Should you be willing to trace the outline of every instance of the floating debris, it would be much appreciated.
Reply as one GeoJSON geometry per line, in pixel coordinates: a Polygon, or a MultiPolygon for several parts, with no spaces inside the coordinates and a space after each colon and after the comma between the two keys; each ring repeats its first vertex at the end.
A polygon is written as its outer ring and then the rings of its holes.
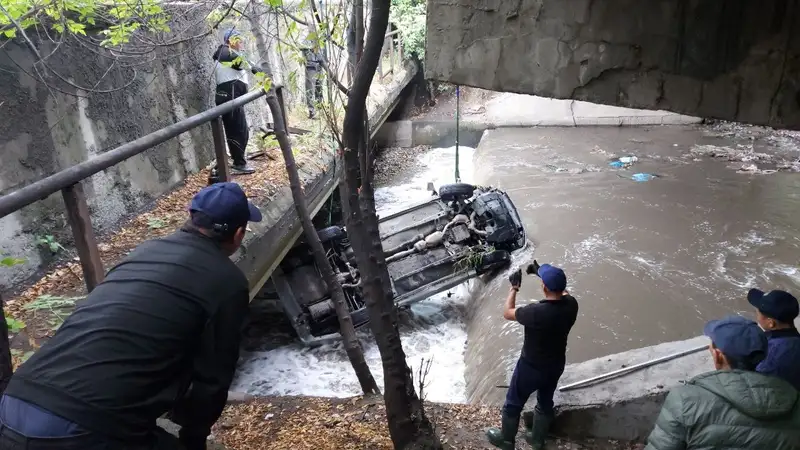
{"type": "Polygon", "coordinates": [[[629,167],[634,163],[638,161],[638,157],[630,155],[632,156],[624,156],[617,159],[609,163],[610,166],[616,168],[625,168],[629,167]]]}
{"type": "Polygon", "coordinates": [[[656,175],[645,173],[636,173],[631,176],[631,179],[637,182],[644,182],[649,181],[657,177],[656,175]]]}

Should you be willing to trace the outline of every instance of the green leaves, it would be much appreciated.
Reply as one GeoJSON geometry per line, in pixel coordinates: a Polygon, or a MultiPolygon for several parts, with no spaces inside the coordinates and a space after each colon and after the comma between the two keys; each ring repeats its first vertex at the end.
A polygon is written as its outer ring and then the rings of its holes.
{"type": "Polygon", "coordinates": [[[264,0],[265,4],[273,8],[277,8],[282,6],[283,5],[283,1],[281,0],[264,0]]]}
{"type": "Polygon", "coordinates": [[[38,245],[49,249],[51,253],[55,254],[66,249],[55,239],[56,238],[52,235],[39,236],[35,242],[38,245]]]}
{"type": "Polygon", "coordinates": [[[390,20],[401,31],[400,36],[405,51],[418,57],[424,60],[425,52],[426,24],[426,5],[425,1],[417,0],[392,0],[392,6],[390,12],[390,20]]]}
{"type": "Polygon", "coordinates": [[[8,316],[5,316],[6,323],[8,327],[9,333],[16,334],[23,330],[27,325],[23,322],[8,316]]]}
{"type": "MultiPolygon", "coordinates": [[[[131,34],[142,28],[154,32],[169,32],[168,22],[171,16],[163,9],[161,0],[138,0],[134,2],[128,2],[104,0],[0,0],[0,4],[8,11],[10,16],[24,29],[39,25],[49,26],[55,32],[61,34],[87,35],[88,32],[99,32],[106,37],[100,44],[109,47],[118,46],[129,42],[131,34]],[[104,30],[93,29],[102,17],[103,24],[108,24],[104,30]]],[[[17,29],[11,28],[0,33],[0,38],[10,39],[17,35],[17,29]]],[[[6,28],[12,24],[10,19],[4,14],[0,14],[0,27],[6,28]]]]}
{"type": "Polygon", "coordinates": [[[25,263],[26,261],[27,260],[10,257],[3,257],[5,258],[0,259],[0,265],[7,267],[10,267],[25,263]]]}

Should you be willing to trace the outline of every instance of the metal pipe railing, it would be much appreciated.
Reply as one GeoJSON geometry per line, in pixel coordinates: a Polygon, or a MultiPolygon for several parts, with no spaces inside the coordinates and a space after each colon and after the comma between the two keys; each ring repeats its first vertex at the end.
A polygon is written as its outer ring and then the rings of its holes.
{"type": "Polygon", "coordinates": [[[22,208],[80,182],[89,177],[196,127],[209,122],[232,110],[266,95],[266,91],[259,89],[243,96],[185,119],[103,153],[93,158],[75,165],[17,190],[0,197],[0,219],[22,208]]]}

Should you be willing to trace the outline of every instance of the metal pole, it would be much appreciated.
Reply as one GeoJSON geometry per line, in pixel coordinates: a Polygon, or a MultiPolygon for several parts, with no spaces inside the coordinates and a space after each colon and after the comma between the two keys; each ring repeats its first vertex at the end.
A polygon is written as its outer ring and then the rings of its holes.
{"type": "Polygon", "coordinates": [[[566,391],[582,387],[586,385],[602,381],[606,381],[612,378],[629,373],[664,362],[708,349],[708,344],[703,346],[690,349],[661,357],[656,359],[620,369],[567,385],[557,388],[561,392],[566,391]]]}
{"type": "Polygon", "coordinates": [[[63,170],[55,174],[0,197],[0,219],[22,208],[83,180],[127,159],[224,114],[264,96],[266,92],[261,88],[236,99],[210,109],[168,126],[92,158],[63,170]]]}
{"type": "Polygon", "coordinates": [[[458,84],[456,87],[456,125],[455,148],[455,182],[460,182],[459,163],[459,136],[460,108],[460,90],[458,84]]]}

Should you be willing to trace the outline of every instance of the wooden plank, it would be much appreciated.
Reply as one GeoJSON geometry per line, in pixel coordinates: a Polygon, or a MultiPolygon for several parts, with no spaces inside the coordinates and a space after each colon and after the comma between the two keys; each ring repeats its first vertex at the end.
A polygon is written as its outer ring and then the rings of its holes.
{"type": "Polygon", "coordinates": [[[228,164],[228,160],[226,142],[224,130],[221,118],[218,117],[210,122],[211,123],[213,139],[217,164],[216,166],[218,178],[220,182],[227,182],[231,180],[230,169],[228,164]]]}
{"type": "Polygon", "coordinates": [[[83,271],[87,291],[91,292],[104,278],[104,270],[103,265],[92,226],[90,214],[83,189],[82,184],[78,183],[69,187],[62,189],[62,194],[66,207],[68,222],[71,228],[83,271]]]}

